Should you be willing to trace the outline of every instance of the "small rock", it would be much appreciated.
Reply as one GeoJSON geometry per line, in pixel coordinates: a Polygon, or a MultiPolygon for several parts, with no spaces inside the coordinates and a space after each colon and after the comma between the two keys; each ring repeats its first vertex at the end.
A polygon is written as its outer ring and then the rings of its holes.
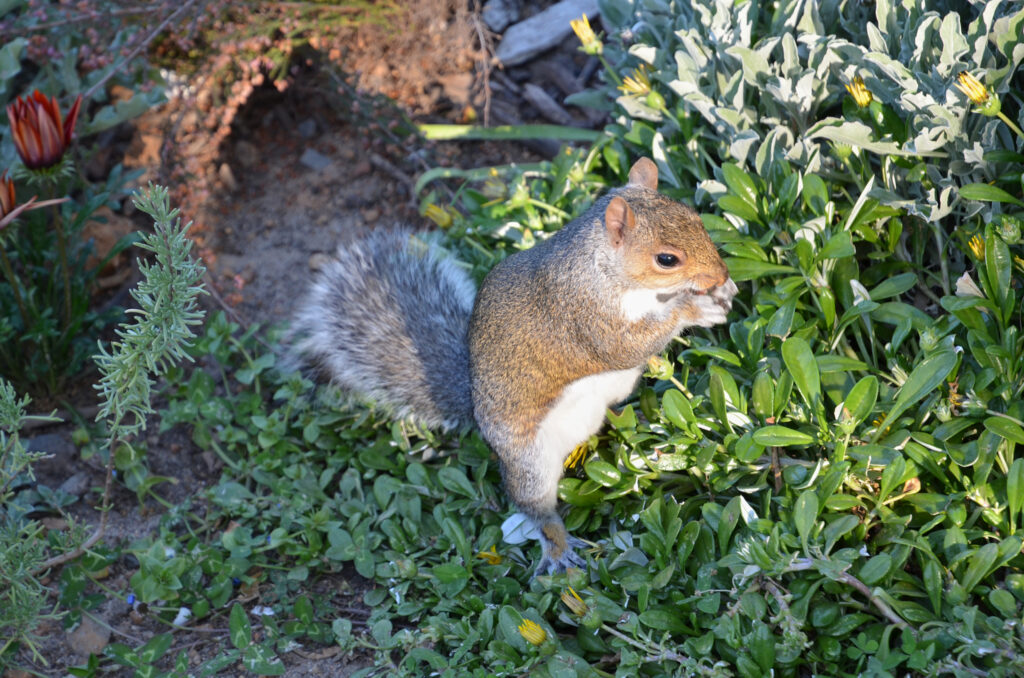
{"type": "Polygon", "coordinates": [[[222,162],[218,170],[218,176],[220,180],[229,191],[233,191],[237,189],[238,185],[237,181],[229,164],[222,162]]]}
{"type": "Polygon", "coordinates": [[[85,472],[78,472],[68,478],[60,485],[59,490],[76,497],[79,497],[89,490],[90,485],[89,474],[85,472]]]}
{"type": "Polygon", "coordinates": [[[473,74],[469,73],[457,73],[439,77],[439,81],[448,99],[458,104],[467,104],[470,100],[470,92],[473,82],[473,74]]]}
{"type": "Polygon", "coordinates": [[[260,152],[254,144],[245,140],[239,140],[234,145],[235,159],[241,168],[246,169],[251,169],[260,161],[260,152]]]}
{"type": "Polygon", "coordinates": [[[68,526],[67,520],[58,517],[50,516],[45,516],[40,521],[45,528],[49,531],[62,532],[66,530],[68,526]]]}
{"type": "Polygon", "coordinates": [[[570,22],[586,14],[592,25],[599,12],[597,0],[563,0],[533,16],[508,28],[496,52],[497,57],[506,67],[526,62],[538,54],[560,44],[573,33],[570,22]]]}
{"type": "Polygon", "coordinates": [[[557,124],[564,125],[571,125],[573,121],[571,116],[542,88],[532,83],[527,83],[524,87],[524,98],[532,104],[545,117],[557,124]]]}
{"type": "Polygon", "coordinates": [[[380,218],[381,212],[378,208],[369,208],[362,211],[363,219],[364,217],[365,222],[370,223],[376,222],[380,218]]]}
{"type": "Polygon", "coordinates": [[[301,136],[306,139],[312,139],[316,134],[317,128],[315,120],[311,118],[307,118],[307,119],[298,124],[296,129],[301,136]]]}
{"type": "Polygon", "coordinates": [[[70,455],[75,453],[75,449],[73,444],[67,436],[57,433],[47,433],[33,437],[24,441],[25,448],[29,451],[34,452],[40,452],[60,457],[66,455],[70,455]]]}
{"type": "MultiPolygon", "coordinates": [[[[101,206],[94,211],[83,227],[81,237],[84,242],[93,241],[94,250],[87,261],[87,267],[95,267],[101,261],[106,258],[121,238],[130,234],[137,230],[134,222],[129,218],[116,214],[108,206],[101,206]]],[[[126,253],[122,253],[115,258],[107,262],[100,275],[111,275],[127,258],[126,253]]]]}
{"type": "Polygon", "coordinates": [[[372,170],[372,166],[369,160],[364,159],[358,162],[353,169],[353,176],[360,177],[370,173],[372,170]]]}
{"type": "Polygon", "coordinates": [[[68,634],[68,644],[77,655],[86,656],[90,654],[99,654],[109,643],[111,632],[109,628],[101,625],[88,616],[83,616],[79,625],[68,634]]]}
{"type": "Polygon", "coordinates": [[[519,19],[521,9],[519,0],[489,0],[484,5],[481,12],[483,20],[490,30],[496,33],[500,33],[511,24],[519,19]]]}
{"type": "Polygon", "coordinates": [[[329,254],[322,252],[315,252],[309,257],[308,264],[309,269],[314,272],[322,270],[333,258],[329,254]]]}
{"type": "Polygon", "coordinates": [[[326,156],[312,148],[307,148],[303,153],[299,161],[302,165],[314,171],[318,172],[322,171],[332,164],[332,160],[326,156]]]}

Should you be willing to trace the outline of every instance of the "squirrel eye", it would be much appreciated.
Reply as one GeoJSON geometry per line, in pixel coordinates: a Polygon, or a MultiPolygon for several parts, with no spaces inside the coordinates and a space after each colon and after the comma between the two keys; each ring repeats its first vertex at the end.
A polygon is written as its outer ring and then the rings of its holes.
{"type": "Polygon", "coordinates": [[[655,258],[658,265],[663,268],[673,268],[679,264],[679,258],[675,255],[667,253],[658,253],[655,258]]]}

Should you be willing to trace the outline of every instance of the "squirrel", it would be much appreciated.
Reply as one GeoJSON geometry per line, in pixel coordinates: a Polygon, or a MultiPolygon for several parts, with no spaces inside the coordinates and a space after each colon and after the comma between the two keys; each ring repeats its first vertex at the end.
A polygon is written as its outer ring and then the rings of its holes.
{"type": "Polygon", "coordinates": [[[498,263],[483,281],[478,293],[468,273],[439,247],[424,244],[408,231],[378,232],[338,250],[336,258],[321,269],[291,327],[298,358],[343,388],[428,426],[450,430],[475,424],[499,458],[506,492],[519,509],[535,522],[543,552],[535,574],[551,574],[586,565],[576,551],[584,542],[569,536],[557,509],[557,489],[567,454],[601,428],[607,408],[631,394],[649,358],[661,352],[686,326],[708,327],[724,322],[737,288],[696,212],[657,192],[658,169],[650,159],[642,158],[631,167],[627,184],[598,199],[587,211],[547,239],[498,263]]]}

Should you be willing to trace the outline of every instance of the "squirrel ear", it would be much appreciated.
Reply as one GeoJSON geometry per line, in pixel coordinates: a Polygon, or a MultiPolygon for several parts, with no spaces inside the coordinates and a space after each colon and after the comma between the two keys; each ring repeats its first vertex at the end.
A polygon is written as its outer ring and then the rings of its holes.
{"type": "Polygon", "coordinates": [[[630,170],[627,186],[641,186],[656,192],[658,183],[658,172],[657,165],[650,159],[645,156],[636,161],[630,170]]]}
{"type": "Polygon", "coordinates": [[[629,231],[635,228],[636,222],[635,214],[626,201],[621,196],[613,196],[605,211],[605,224],[610,242],[616,249],[622,245],[629,231]]]}

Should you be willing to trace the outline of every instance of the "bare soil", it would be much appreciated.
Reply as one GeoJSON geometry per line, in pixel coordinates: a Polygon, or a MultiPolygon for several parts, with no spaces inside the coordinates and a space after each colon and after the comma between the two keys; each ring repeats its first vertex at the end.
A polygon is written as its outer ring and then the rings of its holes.
{"type": "MultiPolygon", "coordinates": [[[[168,182],[189,217],[196,220],[194,236],[208,271],[208,311],[223,309],[239,323],[269,325],[284,322],[304,290],[318,257],[372,229],[405,224],[427,228],[411,186],[415,176],[427,166],[477,167],[539,160],[538,149],[512,143],[393,143],[354,123],[353,110],[340,112],[315,94],[316,63],[286,91],[258,88],[234,116],[229,136],[214,139],[192,115],[203,91],[193,91],[105,138],[108,147],[95,162],[143,168],[147,178],[168,182]]],[[[468,118],[549,122],[516,95],[517,81],[538,83],[559,100],[564,93],[566,73],[575,78],[588,67],[570,44],[510,73],[498,71],[488,57],[492,40],[476,14],[446,0],[410,3],[409,31],[372,27],[354,32],[346,64],[361,92],[391,96],[400,111],[417,120],[461,122],[468,118]]],[[[38,628],[45,664],[23,652],[19,660],[39,676],[62,676],[114,641],[137,647],[164,628],[117,596],[127,591],[138,561],[126,554],[107,570],[94,591],[107,596],[105,602],[69,632],[56,620],[38,628]]],[[[33,447],[54,455],[37,466],[38,482],[53,488],[61,486],[80,497],[71,513],[86,522],[95,522],[104,472],[96,458],[85,460],[72,440],[73,424],[29,431],[33,447]]],[[[156,490],[171,505],[192,499],[201,511],[201,490],[219,479],[221,467],[213,453],[195,448],[188,431],[174,430],[157,436],[155,421],[146,440],[151,473],[173,479],[156,490]]],[[[104,543],[121,547],[157,531],[164,508],[152,500],[140,505],[133,492],[117,487],[104,543]]],[[[305,647],[283,656],[288,676],[344,676],[372,664],[369,655],[340,653],[337,647],[305,647]]],[[[185,649],[193,667],[227,647],[226,621],[176,634],[170,657],[185,649]]],[[[371,584],[350,571],[317,582],[318,594],[349,610],[356,625],[367,616],[361,597],[371,584]]],[[[88,386],[94,375],[87,375],[58,407],[69,405],[87,419],[95,412],[95,397],[88,386]]],[[[124,280],[119,299],[136,279],[124,261],[116,272],[124,280]]],[[[574,123],[594,123],[582,112],[572,111],[574,123]]],[[[239,665],[222,675],[249,675],[239,665]]],[[[551,3],[538,1],[527,8],[527,13],[551,3]]],[[[64,528],[60,521],[50,521],[51,530],[64,528]]],[[[50,581],[56,596],[58,571],[50,581]]],[[[127,670],[104,675],[132,675],[127,670]]]]}

